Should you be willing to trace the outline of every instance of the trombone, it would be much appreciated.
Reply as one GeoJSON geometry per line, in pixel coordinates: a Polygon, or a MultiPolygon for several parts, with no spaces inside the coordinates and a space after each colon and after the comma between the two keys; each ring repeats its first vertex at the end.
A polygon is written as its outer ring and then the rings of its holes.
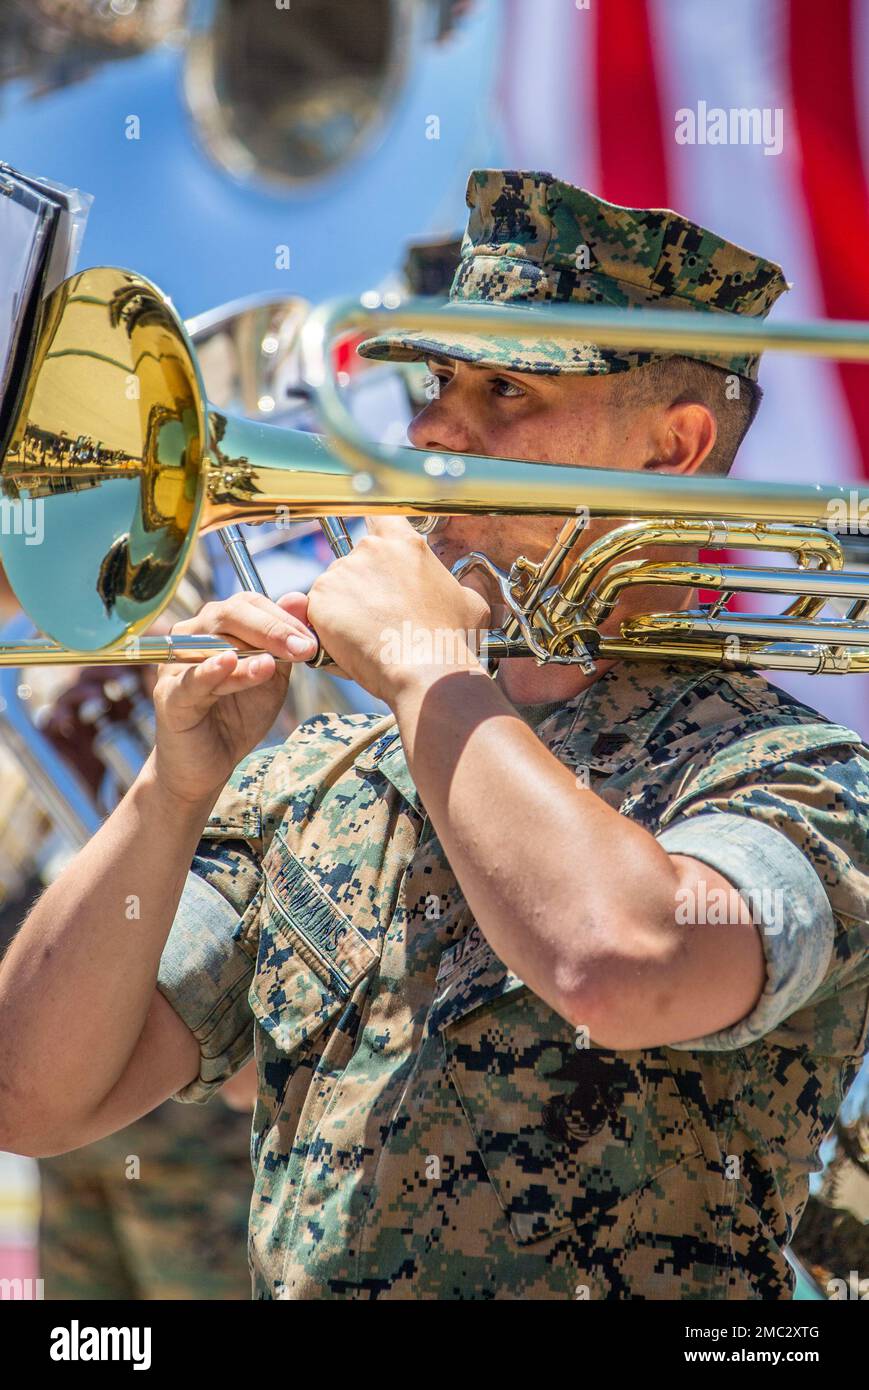
{"type": "MultiPolygon", "coordinates": [[[[352,299],[313,310],[302,330],[302,358],[326,435],[309,434],[230,416],[207,403],[193,346],[171,302],[151,282],[128,270],[101,266],[72,275],[45,300],[5,440],[0,440],[0,556],[20,605],[46,637],[0,647],[0,665],[196,661],[233,645],[212,636],[148,637],[144,632],[169,601],[184,573],[195,536],[246,521],[319,519],[336,555],[351,545],[343,517],[398,512],[425,531],[440,516],[459,513],[552,514],[566,518],[550,553],[537,563],[520,556],[507,573],[478,552],[460,559],[453,573],[484,569],[496,585],[509,617],[485,636],[483,649],[491,661],[514,655],[590,668],[598,658],[681,659],[727,666],[837,673],[869,670],[869,575],[845,569],[847,537],[869,528],[869,491],[849,487],[741,482],[714,477],[685,478],[389,447],[368,440],[345,406],[330,363],[330,345],[338,335],[395,322],[410,330],[441,327],[441,309],[421,300],[373,310],[352,299]],[[625,587],[639,584],[707,587],[718,594],[712,605],[631,618],[614,637],[599,631],[625,587]],[[684,561],[654,564],[635,553],[650,545],[767,551],[792,556],[794,567],[684,561]],[[728,614],[725,603],[735,592],[778,593],[793,599],[781,615],[728,614]],[[591,516],[622,523],[588,546],[582,541],[591,516]],[[830,601],[845,601],[844,618],[822,616],[830,601]]],[[[869,361],[869,324],[828,322],[793,325],[743,323],[719,317],[572,307],[538,313],[534,323],[550,337],[675,352],[787,350],[850,361],[869,361]]],[[[523,311],[450,305],[449,322],[456,329],[504,334],[528,332],[523,311]]]]}

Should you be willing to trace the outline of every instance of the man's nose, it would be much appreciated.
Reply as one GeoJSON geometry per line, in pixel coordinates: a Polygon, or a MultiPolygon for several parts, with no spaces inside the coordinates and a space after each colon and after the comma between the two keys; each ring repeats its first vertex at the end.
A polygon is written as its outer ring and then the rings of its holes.
{"type": "Polygon", "coordinates": [[[480,451],[476,444],[467,401],[463,407],[455,397],[449,398],[445,393],[430,402],[412,421],[407,432],[410,443],[416,448],[434,451],[462,453],[476,453],[480,451]]]}

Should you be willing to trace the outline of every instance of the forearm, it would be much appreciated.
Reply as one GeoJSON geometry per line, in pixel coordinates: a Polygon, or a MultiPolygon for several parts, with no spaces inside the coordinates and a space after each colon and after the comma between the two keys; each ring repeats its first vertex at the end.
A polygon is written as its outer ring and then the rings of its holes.
{"type": "Polygon", "coordinates": [[[214,801],[185,804],[166,794],[155,779],[150,761],[120,805],[34,906],[0,966],[0,1066],[3,1134],[34,1106],[49,1107],[57,1117],[85,1115],[98,1105],[121,1075],[141,1034],[153,996],[158,966],[197,843],[214,801]]]}
{"type": "Polygon", "coordinates": [[[396,692],[394,706],[413,778],[468,903],[484,935],[502,960],[560,1013],[581,1013],[634,962],[667,962],[681,947],[672,909],[679,877],[671,859],[650,834],[608,806],[547,750],[482,670],[469,668],[451,673],[418,673],[396,692]]]}

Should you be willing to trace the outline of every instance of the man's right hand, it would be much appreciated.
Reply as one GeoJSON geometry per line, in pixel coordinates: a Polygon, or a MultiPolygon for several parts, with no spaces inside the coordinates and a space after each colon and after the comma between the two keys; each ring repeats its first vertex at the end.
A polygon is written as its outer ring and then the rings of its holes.
{"type": "Polygon", "coordinates": [[[161,958],[207,817],[235,766],[267,734],[286,695],[291,661],[310,659],[317,645],[306,626],[307,597],[289,593],[276,602],[247,593],[205,606],[199,615],[172,628],[178,634],[214,633],[243,649],[259,649],[269,655],[241,659],[231,650],[197,665],[164,665],[153,692],[158,736],[146,768],[93,836],[36,902],[4,957],[0,971],[0,1148],[41,1157],[76,1148],[126,1126],[197,1077],[201,1060],[198,1040],[156,985],[161,958]],[[307,637],[307,645],[294,650],[287,641],[307,637]]]}
{"type": "Polygon", "coordinates": [[[237,764],[267,734],[286,696],[292,662],[310,660],[316,653],[317,641],[305,623],[307,597],[294,591],[274,601],[245,591],[224,601],[207,603],[195,618],[175,624],[172,634],[215,634],[243,648],[258,649],[270,654],[240,659],[233,651],[218,654],[199,664],[162,666],[154,691],[157,738],[152,763],[158,781],[169,794],[187,803],[216,799],[237,764]]]}

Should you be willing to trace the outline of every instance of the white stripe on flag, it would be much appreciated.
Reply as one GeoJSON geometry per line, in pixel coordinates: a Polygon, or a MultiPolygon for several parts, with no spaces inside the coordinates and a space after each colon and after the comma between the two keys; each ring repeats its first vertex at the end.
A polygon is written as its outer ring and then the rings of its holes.
{"type": "Polygon", "coordinates": [[[597,169],[597,136],[593,102],[594,8],[579,10],[567,0],[509,0],[505,39],[506,55],[505,90],[507,107],[506,138],[510,167],[550,171],[564,180],[593,187],[597,169]]]}
{"type": "MultiPolygon", "coordinates": [[[[782,154],[766,156],[760,146],[667,145],[674,199],[679,211],[724,236],[781,264],[793,288],[779,300],[770,317],[779,322],[823,315],[813,244],[798,179],[796,133],[790,115],[785,48],[784,9],[780,0],[758,7],[753,0],[732,0],[728,11],[700,11],[690,0],[653,0],[662,76],[662,104],[674,127],[674,111],[706,101],[708,108],[770,107],[784,110],[784,148],[782,154]]],[[[738,473],[742,476],[793,481],[837,481],[860,477],[860,465],[847,408],[831,365],[791,356],[768,354],[761,365],[761,383],[767,393],[760,414],[740,453],[738,473]]]]}
{"type": "MultiPolygon", "coordinates": [[[[727,10],[699,7],[690,0],[652,0],[662,88],[662,110],[675,127],[675,110],[705,101],[708,108],[770,107],[784,110],[784,146],[781,154],[766,156],[758,146],[667,145],[673,196],[677,209],[718,233],[781,264],[793,288],[773,308],[771,318],[781,321],[824,316],[818,273],[800,182],[796,132],[790,110],[784,2],[773,0],[760,7],[752,0],[732,0],[727,10]]],[[[761,363],[760,380],[766,394],[759,414],[741,450],[734,475],[745,478],[828,483],[860,480],[861,465],[848,407],[833,366],[815,360],[769,353],[761,363]]],[[[821,681],[807,676],[781,673],[769,678],[836,720],[867,731],[867,676],[821,681]]],[[[745,607],[767,609],[776,605],[747,601],[745,607]]]]}

